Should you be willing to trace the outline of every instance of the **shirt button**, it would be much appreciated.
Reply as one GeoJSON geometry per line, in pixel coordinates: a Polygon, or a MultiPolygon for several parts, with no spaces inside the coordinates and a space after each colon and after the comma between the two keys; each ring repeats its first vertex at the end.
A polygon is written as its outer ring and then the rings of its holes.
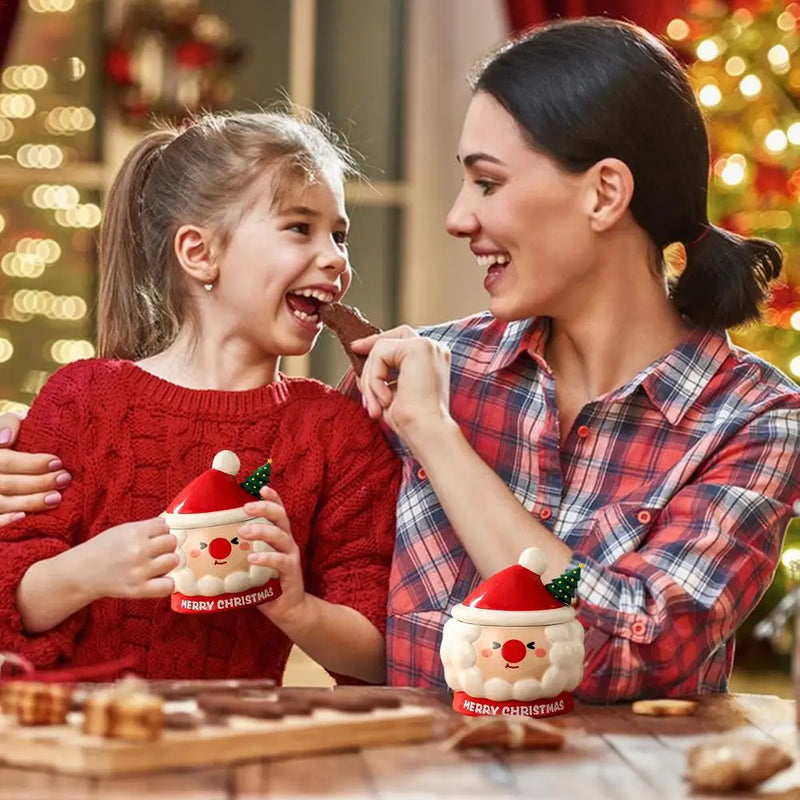
{"type": "Polygon", "coordinates": [[[634,635],[644,635],[646,628],[644,623],[637,621],[632,624],[631,630],[634,635]]]}
{"type": "Polygon", "coordinates": [[[638,512],[637,517],[638,521],[642,524],[646,524],[650,522],[652,518],[652,516],[650,512],[646,510],[642,510],[638,512]]]}
{"type": "Polygon", "coordinates": [[[589,437],[590,431],[589,427],[585,425],[581,425],[577,430],[577,436],[581,439],[585,439],[589,437]]]}
{"type": "Polygon", "coordinates": [[[417,475],[418,479],[423,480],[423,481],[427,479],[427,475],[426,471],[422,468],[420,467],[417,471],[417,475]]]}
{"type": "Polygon", "coordinates": [[[541,520],[548,520],[552,515],[552,511],[548,508],[544,508],[540,510],[539,516],[541,520]]]}

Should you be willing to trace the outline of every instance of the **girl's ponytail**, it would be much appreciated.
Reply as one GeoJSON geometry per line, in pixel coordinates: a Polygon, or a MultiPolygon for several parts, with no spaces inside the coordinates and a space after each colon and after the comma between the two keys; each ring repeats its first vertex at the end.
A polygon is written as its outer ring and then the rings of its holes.
{"type": "Polygon", "coordinates": [[[707,223],[699,237],[685,245],[687,265],[671,287],[671,298],[679,311],[696,325],[719,329],[733,327],[759,318],[761,305],[768,293],[770,282],[780,274],[782,263],[782,251],[774,242],[760,238],[745,238],[707,223]]]}
{"type": "Polygon", "coordinates": [[[164,265],[149,257],[142,218],[146,183],[155,163],[166,146],[176,138],[176,132],[165,130],[150,133],[129,153],[116,176],[106,199],[100,235],[99,259],[100,279],[98,298],[98,355],[102,357],[137,359],[156,351],[165,330],[157,288],[162,280],[164,265]]]}

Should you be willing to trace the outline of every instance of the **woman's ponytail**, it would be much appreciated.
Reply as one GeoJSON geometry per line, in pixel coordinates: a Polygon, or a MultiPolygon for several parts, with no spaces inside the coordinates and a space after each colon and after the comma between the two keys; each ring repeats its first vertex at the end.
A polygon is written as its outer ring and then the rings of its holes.
{"type": "Polygon", "coordinates": [[[129,153],[118,172],[106,198],[100,236],[99,258],[100,280],[98,299],[98,355],[105,357],[136,359],[157,351],[160,339],[164,339],[165,329],[161,305],[158,301],[160,293],[156,289],[163,279],[164,264],[148,255],[142,218],[145,184],[163,149],[178,135],[173,131],[164,130],[150,133],[129,153]]]}
{"type": "Polygon", "coordinates": [[[746,238],[709,224],[697,238],[686,245],[686,264],[681,274],[671,285],[671,298],[680,313],[697,325],[719,329],[733,327],[759,318],[761,305],[768,294],[770,282],[780,274],[782,263],[782,252],[777,244],[762,238],[746,238]]]}

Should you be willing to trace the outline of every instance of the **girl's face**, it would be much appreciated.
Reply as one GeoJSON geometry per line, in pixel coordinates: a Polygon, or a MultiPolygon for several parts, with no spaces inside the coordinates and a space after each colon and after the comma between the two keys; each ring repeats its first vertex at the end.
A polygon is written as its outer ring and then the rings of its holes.
{"type": "Polygon", "coordinates": [[[468,238],[479,267],[485,274],[484,285],[490,296],[490,312],[501,320],[521,319],[536,315],[559,317],[579,310],[592,280],[592,239],[588,215],[592,199],[587,173],[575,174],[564,171],[549,157],[533,150],[525,141],[515,120],[492,96],[484,92],[477,92],[470,103],[463,127],[458,156],[464,171],[462,187],[447,218],[447,231],[454,236],[468,238]]]}
{"type": "Polygon", "coordinates": [[[235,229],[228,246],[218,259],[219,274],[211,313],[218,313],[229,337],[242,339],[271,355],[301,355],[310,350],[322,327],[319,312],[320,304],[339,300],[350,285],[351,273],[347,249],[348,218],[345,212],[343,185],[339,175],[333,173],[319,176],[310,186],[298,181],[296,187],[288,187],[279,201],[274,203],[269,174],[261,181],[254,200],[235,229]]]}

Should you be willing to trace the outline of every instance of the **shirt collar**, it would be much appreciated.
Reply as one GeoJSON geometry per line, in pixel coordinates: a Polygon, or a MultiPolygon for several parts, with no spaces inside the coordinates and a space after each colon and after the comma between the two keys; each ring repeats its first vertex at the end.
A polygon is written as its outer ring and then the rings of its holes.
{"type": "Polygon", "coordinates": [[[488,363],[486,369],[487,374],[496,372],[508,366],[524,353],[528,353],[539,365],[549,372],[550,370],[544,359],[544,351],[549,332],[549,319],[541,317],[535,317],[507,323],[500,338],[494,353],[488,363]]]}
{"type": "Polygon", "coordinates": [[[649,365],[624,386],[606,396],[606,400],[618,400],[630,395],[640,387],[672,426],[679,423],[687,411],[696,401],[727,358],[732,354],[731,342],[726,332],[695,327],[681,343],[663,357],[649,365]]]}
{"type": "MultiPolygon", "coordinates": [[[[604,400],[622,400],[641,388],[671,425],[679,423],[687,411],[697,400],[709,382],[732,352],[731,341],[726,332],[694,327],[680,344],[664,356],[643,369],[625,385],[605,396],[604,400]]],[[[546,343],[550,332],[550,320],[546,317],[537,317],[507,323],[495,351],[486,368],[487,373],[493,373],[508,366],[525,352],[550,375],[551,371],[544,357],[546,343]]]]}

